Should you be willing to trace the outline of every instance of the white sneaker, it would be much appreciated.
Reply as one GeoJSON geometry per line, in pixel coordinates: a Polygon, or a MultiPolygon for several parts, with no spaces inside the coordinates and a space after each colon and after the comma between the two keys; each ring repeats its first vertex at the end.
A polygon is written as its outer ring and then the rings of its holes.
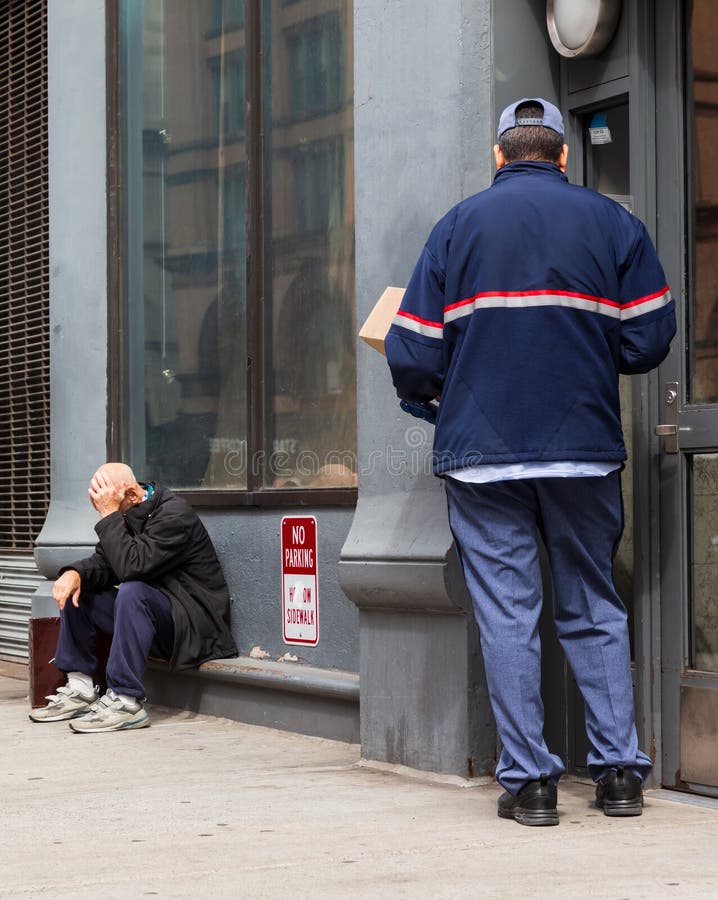
{"type": "Polygon", "coordinates": [[[95,687],[92,695],[89,699],[78,691],[64,685],[58,688],[57,693],[46,697],[48,704],[44,707],[33,710],[28,717],[35,722],[53,722],[71,719],[85,715],[90,711],[91,707],[98,699],[98,691],[95,687]]]}
{"type": "Polygon", "coordinates": [[[150,725],[149,716],[142,705],[138,700],[136,709],[128,709],[114,691],[110,689],[107,693],[93,704],[89,712],[74,722],[70,722],[70,728],[77,733],[99,733],[142,728],[150,725]]]}

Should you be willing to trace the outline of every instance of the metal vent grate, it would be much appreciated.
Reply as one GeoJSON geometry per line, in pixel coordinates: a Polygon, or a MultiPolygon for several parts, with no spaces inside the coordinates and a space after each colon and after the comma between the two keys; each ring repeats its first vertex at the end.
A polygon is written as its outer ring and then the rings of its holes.
{"type": "Polygon", "coordinates": [[[49,262],[48,233],[47,0],[0,0],[0,551],[30,551],[44,521],[49,501],[50,477],[49,408],[49,262]]]}
{"type": "Polygon", "coordinates": [[[10,659],[17,662],[26,662],[28,655],[28,621],[31,614],[32,598],[39,585],[45,581],[37,571],[32,554],[23,555],[17,554],[4,555],[0,552],[0,659],[10,659]]]}

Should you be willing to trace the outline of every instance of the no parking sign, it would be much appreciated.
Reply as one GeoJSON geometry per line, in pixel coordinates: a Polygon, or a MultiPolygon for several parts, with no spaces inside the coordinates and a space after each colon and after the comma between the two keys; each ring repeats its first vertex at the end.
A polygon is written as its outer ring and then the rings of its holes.
{"type": "Polygon", "coordinates": [[[318,642],[317,552],[317,526],[314,516],[300,517],[283,517],[281,524],[282,599],[283,638],[285,643],[316,646],[318,642]]]}

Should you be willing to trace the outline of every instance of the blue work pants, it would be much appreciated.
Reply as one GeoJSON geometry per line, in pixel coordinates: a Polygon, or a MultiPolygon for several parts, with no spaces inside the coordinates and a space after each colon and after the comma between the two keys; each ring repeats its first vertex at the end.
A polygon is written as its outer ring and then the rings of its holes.
{"type": "Polygon", "coordinates": [[[561,759],[549,751],[543,737],[544,709],[541,694],[541,651],[539,633],[542,592],[538,535],[544,540],[552,573],[554,617],[559,639],[585,702],[587,734],[592,747],[588,757],[588,770],[595,781],[620,764],[645,780],[653,765],[637,745],[626,610],[614,587],[612,563],[624,527],[619,470],[602,477],[541,478],[478,484],[445,478],[449,517],[478,625],[492,707],[503,747],[496,771],[497,780],[512,794],[543,774],[556,781],[566,769],[561,759]]]}

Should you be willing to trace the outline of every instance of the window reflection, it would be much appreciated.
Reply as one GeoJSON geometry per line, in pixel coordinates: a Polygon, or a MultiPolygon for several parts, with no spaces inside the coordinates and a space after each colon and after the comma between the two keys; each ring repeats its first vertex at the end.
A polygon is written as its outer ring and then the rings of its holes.
{"type": "Polygon", "coordinates": [[[273,451],[264,475],[266,486],[278,488],[352,486],[356,484],[355,338],[352,179],[353,140],[351,3],[340,0],[305,0],[301,3],[284,3],[272,4],[271,47],[266,49],[272,65],[272,88],[266,118],[273,122],[267,164],[271,182],[271,340],[266,359],[266,444],[273,451]]]}
{"type": "Polygon", "coordinates": [[[694,0],[691,23],[693,71],[693,180],[695,256],[690,311],[692,319],[692,359],[691,400],[698,403],[718,401],[718,18],[715,14],[715,4],[709,0],[694,0]]]}
{"type": "Polygon", "coordinates": [[[718,672],[718,454],[697,454],[690,458],[692,473],[692,520],[693,524],[691,572],[692,576],[693,616],[692,667],[706,671],[718,672]]]}
{"type": "Polygon", "coordinates": [[[250,335],[252,359],[264,361],[264,432],[255,431],[261,444],[247,448],[247,151],[246,12],[244,0],[125,0],[121,3],[123,115],[123,390],[125,458],[138,470],[178,488],[245,489],[249,472],[263,473],[264,487],[346,486],[355,484],[356,413],[354,384],[351,3],[347,0],[271,0],[262,4],[264,128],[263,199],[265,288],[264,335],[250,335]]]}

